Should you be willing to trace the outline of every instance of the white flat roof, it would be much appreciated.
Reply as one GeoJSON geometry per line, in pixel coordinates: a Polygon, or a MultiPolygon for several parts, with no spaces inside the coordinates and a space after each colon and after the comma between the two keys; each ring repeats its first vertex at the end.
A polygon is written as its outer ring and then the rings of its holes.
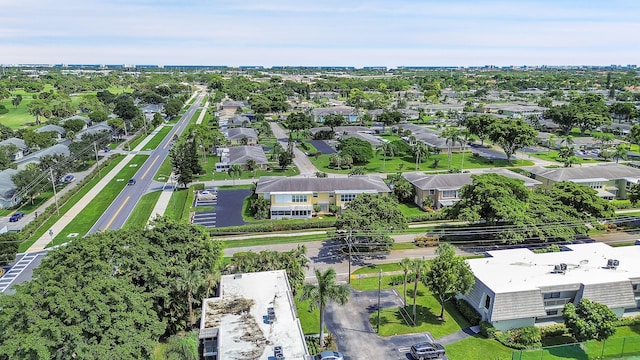
{"type": "Polygon", "coordinates": [[[220,283],[220,296],[203,300],[201,330],[218,327],[218,359],[256,359],[267,360],[274,357],[274,346],[282,346],[285,359],[306,359],[308,354],[304,337],[296,311],[285,270],[272,271],[222,276],[220,283]],[[267,316],[269,308],[273,308],[277,319],[270,324],[267,316]]]}
{"type": "Polygon", "coordinates": [[[640,246],[611,247],[603,243],[582,244],[566,245],[571,251],[537,254],[527,249],[516,249],[489,251],[491,257],[467,260],[475,276],[496,293],[506,293],[538,289],[542,287],[562,285],[581,284],[596,284],[635,280],[640,283],[640,246]],[[563,274],[552,273],[554,266],[562,263],[567,264],[567,271],[563,274]],[[606,269],[607,259],[617,259],[620,263],[617,269],[606,269]]]}

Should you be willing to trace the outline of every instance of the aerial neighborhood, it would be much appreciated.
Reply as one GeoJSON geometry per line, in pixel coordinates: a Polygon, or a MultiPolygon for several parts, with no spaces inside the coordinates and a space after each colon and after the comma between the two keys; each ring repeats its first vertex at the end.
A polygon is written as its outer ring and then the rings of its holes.
{"type": "Polygon", "coordinates": [[[76,65],[4,65],[0,81],[0,221],[0,359],[306,359],[561,359],[623,358],[640,353],[640,107],[640,78],[634,66],[411,67],[262,66],[76,65]]]}

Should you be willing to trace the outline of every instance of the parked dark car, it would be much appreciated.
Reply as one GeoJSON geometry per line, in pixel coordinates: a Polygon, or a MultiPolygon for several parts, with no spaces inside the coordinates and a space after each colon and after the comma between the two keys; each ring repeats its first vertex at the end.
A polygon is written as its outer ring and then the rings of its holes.
{"type": "Polygon", "coordinates": [[[12,214],[9,219],[9,222],[16,222],[20,220],[24,215],[24,213],[22,212],[17,212],[13,214],[12,214]]]}
{"type": "Polygon", "coordinates": [[[127,185],[134,185],[136,184],[136,180],[135,179],[131,179],[129,180],[127,185]]]}
{"type": "Polygon", "coordinates": [[[412,356],[415,360],[438,359],[445,357],[445,349],[441,344],[435,343],[423,342],[425,343],[419,343],[412,346],[410,351],[412,356]]]}

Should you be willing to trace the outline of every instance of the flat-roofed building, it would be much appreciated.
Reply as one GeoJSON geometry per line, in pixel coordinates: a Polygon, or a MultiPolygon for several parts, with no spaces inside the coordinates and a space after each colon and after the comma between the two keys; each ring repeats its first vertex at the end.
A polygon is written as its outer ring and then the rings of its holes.
{"type": "Polygon", "coordinates": [[[310,358],[287,276],[284,270],[271,271],[221,276],[217,297],[203,300],[199,337],[203,345],[203,355],[205,360],[232,360],[257,359],[261,360],[282,359],[292,359],[309,360],[310,358]],[[283,357],[276,357],[279,352],[283,357]]]}
{"type": "Polygon", "coordinates": [[[561,252],[537,254],[526,248],[494,251],[488,251],[489,257],[485,258],[467,260],[475,277],[476,282],[468,295],[460,296],[471,304],[481,315],[483,319],[502,331],[520,327],[561,322],[564,305],[570,302],[577,304],[583,298],[606,305],[620,317],[640,314],[640,246],[612,247],[602,243],[581,244],[566,245],[561,252]]]}

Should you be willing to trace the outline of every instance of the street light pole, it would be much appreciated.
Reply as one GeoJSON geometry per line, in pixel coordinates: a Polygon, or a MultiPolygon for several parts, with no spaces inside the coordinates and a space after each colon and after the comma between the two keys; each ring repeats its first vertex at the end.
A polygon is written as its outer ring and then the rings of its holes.
{"type": "Polygon", "coordinates": [[[96,165],[98,169],[99,173],[99,179],[101,176],[101,170],[99,162],[97,147],[97,143],[94,141],[93,143],[95,156],[96,160],[96,165]]]}
{"type": "Polygon", "coordinates": [[[381,292],[381,281],[382,271],[380,268],[379,272],[378,291],[378,295],[377,314],[377,331],[376,331],[379,335],[380,323],[380,312],[381,292]]]}

